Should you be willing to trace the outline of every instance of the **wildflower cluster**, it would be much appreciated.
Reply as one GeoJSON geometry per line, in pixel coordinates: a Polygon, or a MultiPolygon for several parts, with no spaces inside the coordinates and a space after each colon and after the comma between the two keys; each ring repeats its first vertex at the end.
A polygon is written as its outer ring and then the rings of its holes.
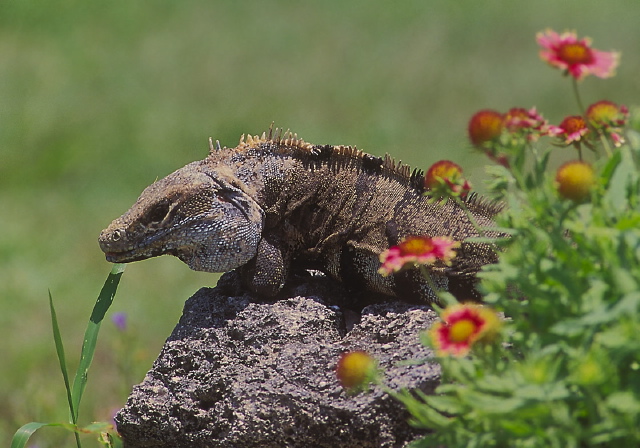
{"type": "MultiPolygon", "coordinates": [[[[414,425],[430,432],[414,446],[640,446],[640,389],[638,381],[640,369],[640,262],[640,121],[624,106],[603,99],[583,108],[577,83],[588,76],[613,77],[621,55],[592,48],[589,38],[579,39],[574,32],[557,33],[549,30],[537,35],[541,59],[570,78],[578,108],[554,126],[534,108],[512,108],[505,113],[485,108],[472,116],[467,129],[471,144],[490,158],[490,193],[498,199],[508,198],[509,207],[496,218],[496,225],[514,237],[494,244],[501,246],[498,264],[488,266],[479,274],[484,304],[443,302],[449,305],[440,311],[440,321],[424,332],[422,340],[433,348],[442,369],[442,383],[431,396],[417,391],[389,392],[407,406],[414,425]],[[560,158],[575,149],[577,156],[569,156],[553,174],[549,173],[550,155],[555,150],[560,158]],[[589,162],[582,155],[583,148],[589,149],[589,162]]],[[[380,273],[388,275],[408,267],[450,262],[457,243],[442,237],[414,236],[382,253],[380,273]]],[[[462,169],[451,161],[440,161],[428,171],[425,183],[431,196],[447,197],[464,206],[459,194],[462,169]]]]}
{"type": "Polygon", "coordinates": [[[509,169],[513,163],[523,165],[524,149],[544,136],[553,138],[552,144],[559,146],[572,146],[578,150],[578,159],[583,160],[582,150],[583,146],[595,152],[601,144],[606,152],[610,154],[610,144],[617,148],[624,143],[623,132],[629,117],[628,107],[606,100],[600,100],[584,109],[575,83],[589,75],[605,78],[612,77],[619,62],[620,53],[600,51],[592,48],[589,39],[578,39],[574,32],[556,33],[550,29],[537,35],[537,41],[541,46],[540,57],[552,66],[560,69],[572,77],[580,110],[579,114],[567,115],[558,125],[550,124],[534,107],[529,109],[515,107],[504,113],[488,109],[481,110],[471,117],[468,127],[469,139],[474,146],[482,151],[493,161],[509,169]]]}
{"type": "Polygon", "coordinates": [[[458,304],[447,307],[441,314],[442,321],[430,329],[426,341],[434,348],[443,368],[443,383],[433,396],[398,395],[411,411],[416,425],[433,430],[421,446],[640,446],[640,392],[637,381],[640,364],[640,350],[636,336],[640,330],[640,264],[637,257],[640,244],[640,134],[628,128],[630,110],[607,99],[582,107],[577,82],[590,75],[605,78],[613,76],[620,54],[592,49],[589,39],[580,39],[572,32],[559,34],[549,30],[537,35],[541,58],[570,77],[578,108],[556,125],[550,124],[534,109],[514,108],[504,113],[484,108],[471,117],[468,128],[470,142],[493,161],[491,191],[497,197],[508,197],[510,207],[497,218],[497,225],[515,236],[501,245],[500,261],[480,273],[485,305],[458,304]],[[553,176],[547,174],[550,155],[559,146],[577,149],[577,156],[562,163],[553,176]],[[506,320],[500,320],[490,306],[505,313],[506,320]],[[590,162],[583,159],[582,149],[590,149],[590,162]]]}

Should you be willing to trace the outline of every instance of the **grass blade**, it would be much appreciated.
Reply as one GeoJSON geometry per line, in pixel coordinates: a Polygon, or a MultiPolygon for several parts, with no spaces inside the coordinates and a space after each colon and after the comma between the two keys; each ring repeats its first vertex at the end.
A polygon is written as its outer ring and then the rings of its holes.
{"type": "MultiPolygon", "coordinates": [[[[76,425],[68,423],[51,423],[31,422],[24,425],[16,431],[12,439],[11,448],[25,448],[30,437],[39,429],[43,427],[58,427],[74,433],[77,435],[78,433],[95,434],[105,433],[112,428],[112,424],[105,422],[95,422],[83,428],[78,428],[76,425]]],[[[115,446],[122,446],[120,439],[114,437],[111,443],[115,446]]]]}
{"type": "Polygon", "coordinates": [[[45,423],[31,422],[24,425],[17,430],[13,437],[11,444],[11,448],[24,448],[26,445],[30,437],[39,429],[45,426],[51,426],[51,424],[45,423]]]}
{"type": "Polygon", "coordinates": [[[71,418],[71,423],[76,423],[75,419],[77,414],[74,407],[66,362],[65,354],[56,314],[51,293],[49,290],[49,299],[53,333],[57,356],[59,361],[60,367],[63,377],[67,395],[71,418]]]}
{"type": "Polygon", "coordinates": [[[94,354],[101,322],[112,303],[114,297],[119,283],[120,278],[125,268],[125,264],[114,264],[109,276],[105,282],[94,307],[86,330],[82,347],[80,360],[73,383],[73,387],[71,392],[72,408],[75,413],[73,422],[77,422],[79,405],[86,385],[88,372],[93,359],[94,354]]]}

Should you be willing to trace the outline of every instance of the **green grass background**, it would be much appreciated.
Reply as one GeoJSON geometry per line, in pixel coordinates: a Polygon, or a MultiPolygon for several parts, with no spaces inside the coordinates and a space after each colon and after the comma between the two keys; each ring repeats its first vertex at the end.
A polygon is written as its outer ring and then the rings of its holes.
{"type": "MultiPolygon", "coordinates": [[[[604,98],[637,105],[640,91],[640,3],[636,0],[587,1],[449,0],[389,2],[326,0],[322,2],[165,0],[150,2],[113,1],[105,2],[4,0],[0,5],[0,329],[0,444],[7,446],[14,431],[28,421],[65,421],[66,399],[54,351],[47,300],[48,287],[54,296],[71,366],[75,368],[86,323],[100,288],[110,269],[96,243],[100,230],[130,206],[144,187],[187,163],[206,157],[209,136],[233,147],[241,133],[260,133],[272,123],[290,128],[311,143],[354,144],[374,154],[390,153],[411,165],[424,168],[443,157],[460,162],[477,186],[482,184],[484,158],[472,152],[466,140],[466,120],[480,108],[537,107],[556,124],[564,115],[577,113],[569,81],[538,60],[535,33],[546,28],[578,30],[579,34],[591,36],[597,49],[622,51],[622,64],[613,80],[586,79],[581,86],[586,104],[604,98]]],[[[176,259],[165,257],[128,266],[112,310],[126,312],[138,345],[124,355],[115,326],[105,322],[81,413],[82,422],[107,419],[123,404],[132,382],[140,382],[180,315],[183,302],[200,287],[215,285],[217,276],[193,272],[176,259]],[[122,356],[133,357],[134,378],[126,381],[117,365],[122,356]]],[[[68,446],[73,439],[53,428],[34,439],[38,447],[68,446]]]]}

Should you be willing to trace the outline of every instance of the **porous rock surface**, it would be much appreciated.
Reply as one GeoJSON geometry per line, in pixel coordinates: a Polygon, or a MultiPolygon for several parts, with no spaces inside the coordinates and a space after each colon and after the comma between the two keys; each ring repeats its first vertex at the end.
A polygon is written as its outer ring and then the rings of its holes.
{"type": "Polygon", "coordinates": [[[117,426],[126,447],[191,447],[402,447],[423,433],[407,424],[408,415],[402,405],[376,387],[369,393],[350,396],[336,381],[334,369],[341,352],[361,349],[366,350],[378,359],[387,385],[393,389],[418,388],[430,394],[439,382],[440,367],[433,363],[401,363],[407,360],[422,360],[432,356],[432,352],[419,343],[419,332],[430,326],[437,316],[427,307],[395,302],[366,306],[358,316],[330,303],[342,300],[329,279],[316,277],[288,290],[285,298],[272,302],[261,302],[238,289],[236,274],[230,273],[223,277],[216,288],[202,288],[186,302],[182,317],[143,382],[135,387],[124,408],[116,416],[117,426]]]}

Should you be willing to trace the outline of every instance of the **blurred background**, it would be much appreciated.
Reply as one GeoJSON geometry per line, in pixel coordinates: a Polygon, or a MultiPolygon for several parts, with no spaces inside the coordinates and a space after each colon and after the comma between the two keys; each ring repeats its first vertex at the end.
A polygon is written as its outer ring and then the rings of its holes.
{"type": "MultiPolygon", "coordinates": [[[[0,444],[6,445],[17,428],[28,421],[65,421],[67,417],[65,393],[52,338],[47,290],[53,294],[71,371],[75,371],[86,322],[110,266],[96,244],[99,231],[131,205],[145,186],[190,162],[207,156],[209,136],[233,147],[242,133],[260,133],[272,123],[293,130],[310,143],[351,144],[379,156],[388,152],[412,166],[425,168],[442,157],[460,162],[476,187],[482,188],[485,159],[470,148],[466,138],[467,119],[480,108],[537,107],[553,124],[577,111],[569,80],[539,60],[535,34],[545,28],[577,30],[580,36],[592,36],[595,48],[623,52],[617,76],[609,80],[589,78],[580,84],[586,104],[602,99],[638,105],[640,89],[640,3],[636,0],[586,1],[408,0],[401,2],[326,0],[322,2],[169,0],[92,2],[65,0],[46,2],[6,0],[0,4],[0,329],[0,444]]],[[[179,318],[184,301],[202,286],[214,286],[218,276],[193,272],[175,258],[165,257],[128,265],[111,311],[120,313],[119,326],[105,319],[81,412],[81,423],[108,419],[123,404],[133,384],[140,382],[179,318]]],[[[61,430],[51,429],[32,439],[39,448],[70,445],[73,440],[61,430]]]]}

